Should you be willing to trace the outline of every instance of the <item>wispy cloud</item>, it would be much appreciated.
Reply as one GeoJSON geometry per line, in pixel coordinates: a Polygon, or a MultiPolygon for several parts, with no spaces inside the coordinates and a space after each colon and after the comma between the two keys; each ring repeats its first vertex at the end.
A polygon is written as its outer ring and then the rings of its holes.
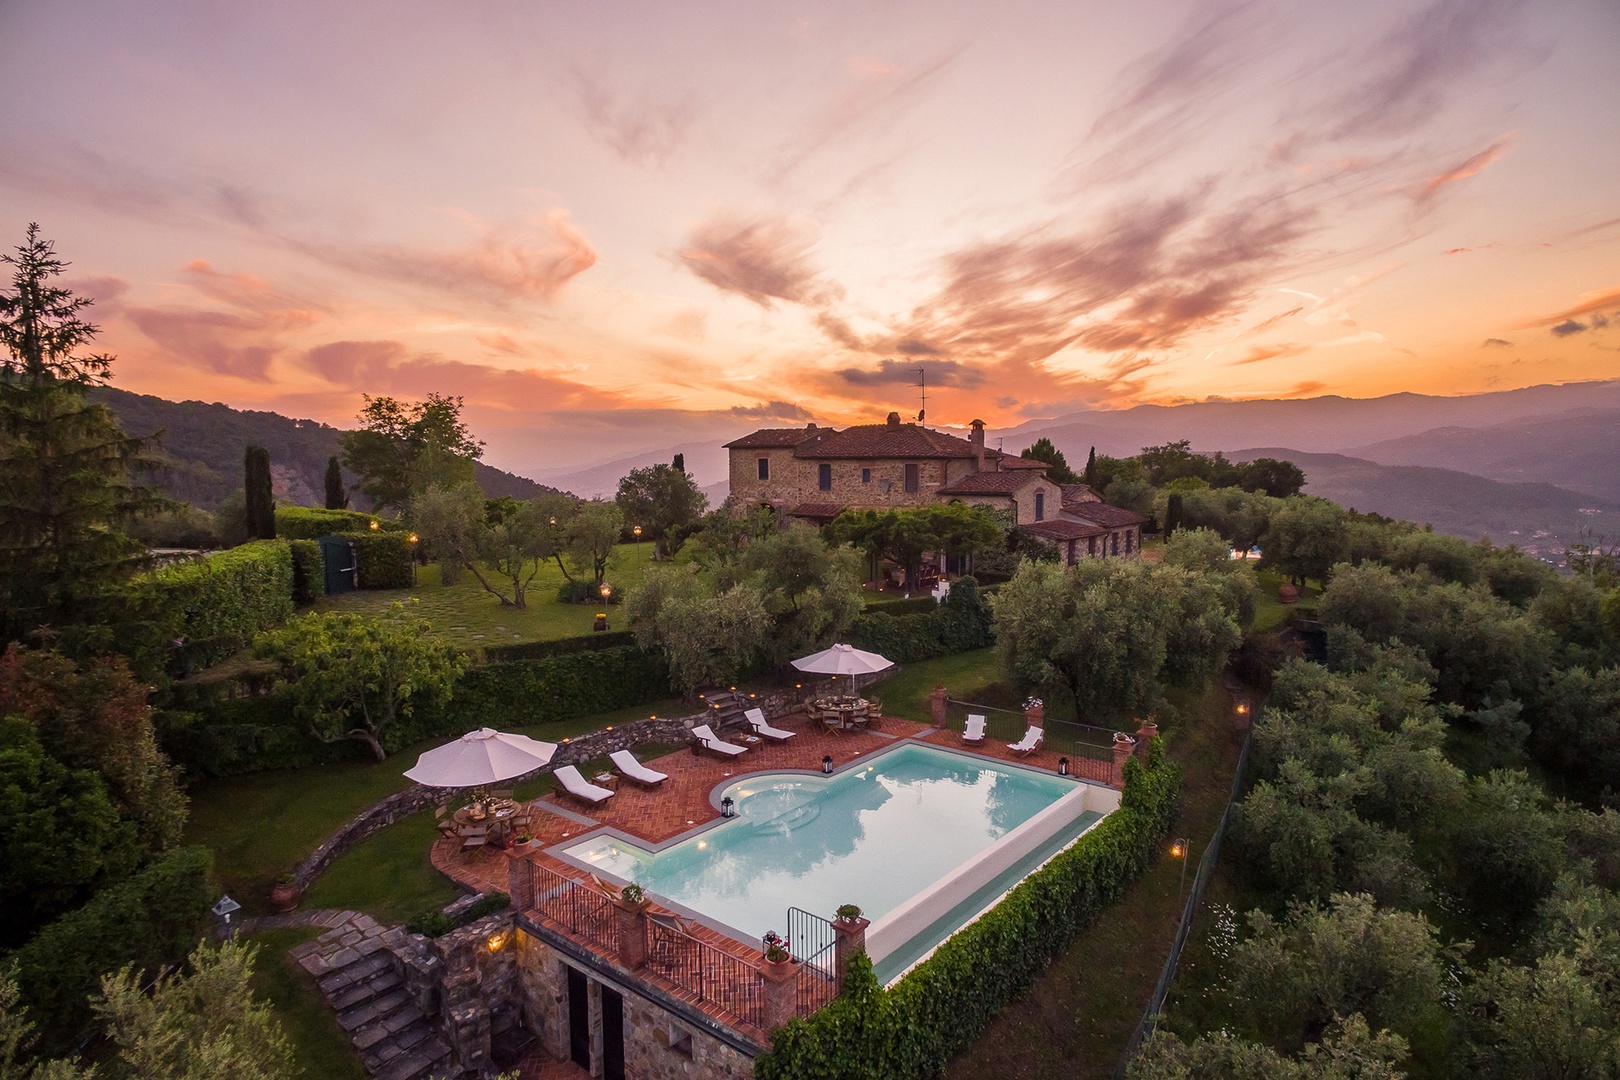
{"type": "MultiPolygon", "coordinates": [[[[1423,182],[1416,192],[1416,199],[1421,205],[1430,202],[1443,187],[1477,175],[1506,154],[1516,142],[1516,134],[1510,133],[1500,137],[1483,149],[1471,155],[1461,162],[1447,168],[1423,182]]],[[[1466,252],[1469,248],[1456,248],[1446,254],[1466,252]]]]}
{"type": "Polygon", "coordinates": [[[839,292],[837,286],[823,280],[810,255],[818,234],[813,224],[776,217],[747,220],[722,215],[694,228],[677,256],[688,270],[717,288],[744,297],[767,309],[777,300],[815,304],[839,292]]]}
{"type": "Polygon", "coordinates": [[[1588,325],[1573,319],[1567,319],[1548,328],[1554,336],[1561,338],[1584,332],[1590,329],[1588,325]]]}
{"type": "Polygon", "coordinates": [[[985,384],[986,378],[982,370],[951,360],[926,360],[916,361],[882,360],[875,367],[863,368],[849,367],[836,370],[836,377],[853,386],[918,385],[919,372],[925,372],[930,387],[956,387],[962,389],[975,389],[985,384]]]}
{"type": "Polygon", "coordinates": [[[1242,366],[1279,358],[1297,355],[1307,351],[1307,346],[1295,343],[1285,343],[1273,345],[1258,345],[1250,346],[1246,354],[1242,358],[1228,362],[1228,366],[1242,366]]]}
{"type": "MultiPolygon", "coordinates": [[[[1577,321],[1582,317],[1612,310],[1620,310],[1620,287],[1586,292],[1577,297],[1576,303],[1556,313],[1527,321],[1519,325],[1517,329],[1526,329],[1555,324],[1566,324],[1577,321]]],[[[1560,336],[1579,332],[1578,328],[1564,331],[1560,336]]]]}
{"type": "Polygon", "coordinates": [[[633,101],[622,100],[592,73],[576,68],[572,74],[575,93],[587,131],[626,162],[641,166],[663,167],[685,142],[695,119],[697,110],[689,95],[673,99],[666,93],[641,95],[633,101]]]}
{"type": "Polygon", "coordinates": [[[1502,338],[1493,337],[1485,339],[1481,344],[1481,347],[1510,347],[1513,342],[1502,338]]]}

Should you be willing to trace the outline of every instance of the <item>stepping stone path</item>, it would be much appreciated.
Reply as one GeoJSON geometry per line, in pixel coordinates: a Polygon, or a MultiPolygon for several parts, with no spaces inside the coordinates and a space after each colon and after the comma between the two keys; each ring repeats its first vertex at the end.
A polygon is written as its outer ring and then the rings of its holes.
{"type": "MultiPolygon", "coordinates": [[[[298,945],[289,954],[314,977],[341,1025],[359,1052],[367,1071],[383,1080],[429,1080],[449,1056],[449,1048],[430,1021],[415,1005],[382,938],[387,929],[365,914],[349,911],[296,912],[300,920],[285,925],[319,925],[329,928],[315,940],[298,945]]],[[[254,921],[264,929],[281,915],[254,921]]]]}

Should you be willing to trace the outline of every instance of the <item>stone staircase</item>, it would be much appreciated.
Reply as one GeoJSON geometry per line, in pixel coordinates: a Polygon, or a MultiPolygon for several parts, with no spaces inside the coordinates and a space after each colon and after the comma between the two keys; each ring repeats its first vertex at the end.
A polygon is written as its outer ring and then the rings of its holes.
{"type": "Polygon", "coordinates": [[[381,1080],[429,1080],[442,1075],[451,1050],[405,986],[397,961],[383,941],[386,929],[364,914],[345,913],[346,917],[316,939],[292,950],[295,958],[313,976],[369,1072],[381,1080]]]}
{"type": "Polygon", "coordinates": [[[727,732],[746,732],[751,730],[746,720],[745,711],[754,704],[746,693],[730,691],[722,691],[708,695],[706,700],[710,707],[707,721],[716,733],[727,732]]]}

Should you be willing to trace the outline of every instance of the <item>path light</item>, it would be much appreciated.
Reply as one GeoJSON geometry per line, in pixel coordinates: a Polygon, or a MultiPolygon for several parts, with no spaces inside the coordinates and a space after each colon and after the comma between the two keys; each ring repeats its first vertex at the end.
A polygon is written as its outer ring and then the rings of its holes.
{"type": "Polygon", "coordinates": [[[233,935],[233,929],[231,923],[231,915],[240,910],[241,905],[226,893],[212,908],[212,912],[222,920],[222,936],[230,939],[233,935]]]}
{"type": "Polygon", "coordinates": [[[827,753],[822,760],[822,770],[824,774],[831,774],[833,770],[834,761],[831,755],[827,753]]]}
{"type": "Polygon", "coordinates": [[[1062,776],[1067,776],[1070,774],[1069,765],[1069,759],[1066,757],[1060,757],[1058,764],[1058,774],[1062,776]]]}
{"type": "Polygon", "coordinates": [[[417,544],[419,540],[419,536],[415,533],[410,533],[408,539],[411,544],[417,544]]]}
{"type": "Polygon", "coordinates": [[[373,531],[378,531],[380,528],[380,523],[376,520],[371,520],[369,528],[373,531]]]}
{"type": "Polygon", "coordinates": [[[605,582],[600,585],[599,591],[602,598],[606,601],[610,596],[612,592],[612,586],[605,582]]]}
{"type": "Polygon", "coordinates": [[[1182,867],[1178,889],[1178,904],[1184,890],[1187,864],[1190,859],[1190,841],[1186,838],[1177,838],[1173,843],[1171,850],[1172,856],[1182,860],[1182,867]]]}
{"type": "Polygon", "coordinates": [[[721,816],[724,818],[731,818],[736,816],[734,799],[729,795],[722,798],[720,806],[721,810],[721,816]]]}

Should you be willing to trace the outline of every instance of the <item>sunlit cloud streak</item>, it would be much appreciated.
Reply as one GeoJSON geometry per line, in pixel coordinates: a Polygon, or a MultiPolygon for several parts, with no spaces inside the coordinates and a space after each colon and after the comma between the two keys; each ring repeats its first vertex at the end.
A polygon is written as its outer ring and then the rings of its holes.
{"type": "Polygon", "coordinates": [[[698,277],[721,290],[739,295],[767,309],[777,300],[816,304],[840,292],[837,286],[822,279],[809,254],[817,241],[814,225],[780,217],[745,220],[722,215],[700,225],[691,232],[678,254],[681,263],[698,277]]]}

